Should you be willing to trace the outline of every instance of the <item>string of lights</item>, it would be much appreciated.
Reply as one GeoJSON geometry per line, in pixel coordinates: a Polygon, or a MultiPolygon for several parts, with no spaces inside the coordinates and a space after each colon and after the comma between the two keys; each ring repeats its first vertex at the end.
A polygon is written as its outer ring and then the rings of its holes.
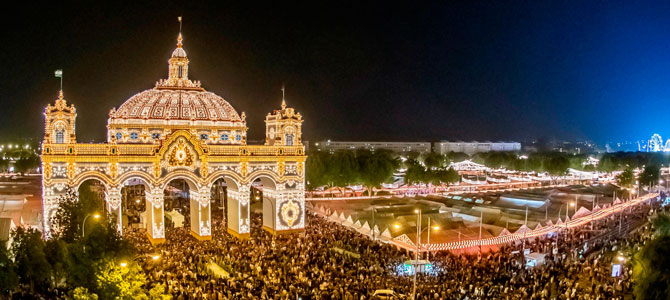
{"type": "Polygon", "coordinates": [[[567,221],[567,223],[552,225],[531,230],[526,230],[520,232],[483,239],[477,239],[435,244],[424,244],[420,246],[425,251],[432,251],[455,250],[481,246],[500,245],[521,240],[525,238],[532,238],[549,234],[555,232],[584,225],[589,223],[606,217],[654,198],[659,194],[651,193],[632,200],[614,205],[608,208],[604,208],[591,213],[572,220],[567,221]]]}

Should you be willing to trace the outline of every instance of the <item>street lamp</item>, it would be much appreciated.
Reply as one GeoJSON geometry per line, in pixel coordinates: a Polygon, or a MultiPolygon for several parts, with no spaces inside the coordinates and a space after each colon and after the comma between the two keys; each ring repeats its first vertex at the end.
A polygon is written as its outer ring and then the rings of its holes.
{"type": "Polygon", "coordinates": [[[127,267],[127,263],[126,262],[122,262],[121,261],[120,266],[124,268],[127,267]]]}
{"type": "Polygon", "coordinates": [[[91,216],[93,216],[95,220],[100,218],[100,214],[96,213],[93,214],[88,214],[84,219],[82,225],[82,239],[85,235],[85,228],[86,220],[91,216]]]}
{"type": "Polygon", "coordinates": [[[421,224],[421,210],[417,209],[416,208],[415,212],[417,215],[417,238],[416,249],[415,260],[413,266],[414,272],[413,281],[413,285],[412,300],[416,300],[416,286],[417,274],[417,270],[416,266],[418,262],[419,246],[420,242],[421,224]]]}

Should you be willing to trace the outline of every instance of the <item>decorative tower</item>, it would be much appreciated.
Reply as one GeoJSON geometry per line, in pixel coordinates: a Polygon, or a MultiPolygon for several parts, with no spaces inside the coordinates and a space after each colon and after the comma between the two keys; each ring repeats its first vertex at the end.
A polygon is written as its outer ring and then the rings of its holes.
{"type": "Polygon", "coordinates": [[[168,62],[169,64],[169,70],[168,79],[162,79],[156,83],[156,88],[161,89],[191,89],[202,90],[201,86],[199,81],[192,81],[188,79],[188,65],[189,61],[186,53],[182,46],[183,46],[183,39],[180,31],[177,41],[177,47],[173,52],[168,62]]]}
{"type": "Polygon", "coordinates": [[[58,97],[55,101],[55,105],[48,104],[45,110],[45,130],[44,143],[51,144],[71,144],[76,143],[75,128],[76,110],[72,103],[69,107],[66,101],[63,97],[63,93],[61,89],[58,97]]]}
{"type": "Polygon", "coordinates": [[[272,146],[302,146],[301,135],[302,117],[300,113],[296,113],[293,108],[287,107],[284,95],[284,89],[282,86],[282,101],[281,110],[275,110],[267,115],[265,120],[266,128],[266,136],[265,145],[272,146]]]}

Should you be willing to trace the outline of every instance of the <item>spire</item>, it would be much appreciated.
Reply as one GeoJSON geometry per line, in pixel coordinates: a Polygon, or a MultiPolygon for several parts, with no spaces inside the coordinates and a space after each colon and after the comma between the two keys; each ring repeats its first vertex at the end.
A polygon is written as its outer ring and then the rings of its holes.
{"type": "Polygon", "coordinates": [[[180,15],[178,19],[180,27],[177,42],[177,46],[174,50],[170,59],[168,60],[169,66],[168,78],[160,80],[156,83],[156,88],[176,89],[193,89],[202,90],[200,82],[188,80],[188,65],[189,61],[183,46],[183,37],[181,32],[182,22],[182,18],[180,15]]]}
{"type": "Polygon", "coordinates": [[[182,48],[182,43],[183,39],[181,31],[182,31],[182,16],[180,16],[178,17],[179,27],[179,32],[177,42],[177,46],[178,48],[182,48]]]}
{"type": "Polygon", "coordinates": [[[281,88],[282,94],[282,102],[281,107],[283,111],[286,107],[285,96],[285,88],[283,84],[282,86],[282,90],[281,88]]]}

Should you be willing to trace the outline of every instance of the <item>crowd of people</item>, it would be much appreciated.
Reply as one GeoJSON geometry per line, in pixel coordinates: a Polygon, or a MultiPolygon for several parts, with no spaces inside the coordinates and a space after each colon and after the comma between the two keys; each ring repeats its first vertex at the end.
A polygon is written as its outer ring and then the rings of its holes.
{"type": "MultiPolygon", "coordinates": [[[[146,260],[143,265],[151,285],[164,284],[167,292],[177,299],[343,299],[347,300],[374,299],[373,293],[378,289],[390,289],[408,298],[413,292],[413,276],[408,276],[400,266],[414,255],[389,244],[381,243],[314,214],[308,214],[306,230],[302,233],[280,234],[275,237],[261,229],[261,215],[253,215],[251,238],[244,240],[229,235],[222,220],[216,221],[211,241],[198,241],[190,235],[188,228],[171,228],[166,231],[166,243],[153,246],[147,241],[145,233],[138,229],[129,229],[124,235],[144,254],[161,253],[158,261],[146,260]]],[[[631,254],[631,248],[638,247],[651,233],[651,226],[645,222],[651,213],[658,210],[659,203],[638,205],[623,216],[614,216],[598,221],[593,231],[590,226],[527,241],[524,246],[520,244],[504,245],[496,252],[458,255],[448,252],[434,253],[430,258],[434,268],[428,273],[418,275],[416,295],[420,299],[619,299],[631,290],[630,267],[624,266],[621,276],[611,277],[612,259],[631,254]],[[527,268],[522,247],[546,254],[543,264],[527,268]],[[609,234],[620,222],[627,224],[622,234],[609,234]]]]}

